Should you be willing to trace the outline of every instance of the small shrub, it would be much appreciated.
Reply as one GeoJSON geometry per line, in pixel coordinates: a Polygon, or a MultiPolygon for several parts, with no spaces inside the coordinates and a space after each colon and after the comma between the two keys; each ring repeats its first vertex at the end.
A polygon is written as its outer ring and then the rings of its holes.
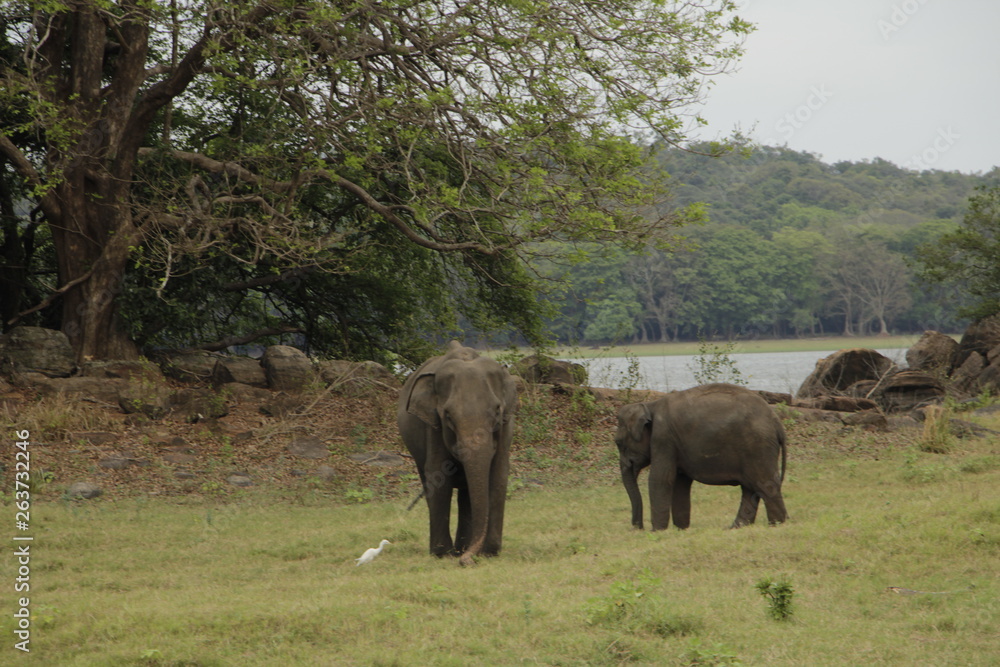
{"type": "Polygon", "coordinates": [[[592,625],[602,625],[620,629],[630,632],[644,632],[660,637],[695,635],[702,627],[702,622],[697,618],[673,613],[666,599],[651,590],[660,584],[660,580],[652,576],[648,570],[644,570],[637,581],[613,582],[609,596],[592,598],[588,601],[586,609],[588,623],[592,625]]]}
{"type": "Polygon", "coordinates": [[[924,426],[918,446],[921,451],[930,453],[947,454],[954,448],[954,438],[950,426],[952,411],[951,407],[942,407],[932,406],[925,411],[925,417],[924,426]]]}
{"type": "Polygon", "coordinates": [[[722,382],[745,386],[748,382],[748,378],[744,378],[731,355],[735,347],[735,341],[731,340],[720,346],[701,339],[699,346],[699,353],[695,358],[696,367],[691,368],[695,379],[698,384],[704,384],[722,382]]]}
{"type": "Polygon", "coordinates": [[[774,620],[781,621],[789,620],[793,614],[792,604],[794,592],[792,585],[788,582],[783,580],[776,582],[767,577],[757,582],[756,587],[760,594],[766,598],[769,604],[768,613],[774,620]]]}

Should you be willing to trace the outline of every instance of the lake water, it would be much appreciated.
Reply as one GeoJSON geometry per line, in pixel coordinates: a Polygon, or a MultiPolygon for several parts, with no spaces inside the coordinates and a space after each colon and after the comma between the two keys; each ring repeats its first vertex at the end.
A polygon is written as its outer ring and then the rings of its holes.
{"type": "MultiPolygon", "coordinates": [[[[631,384],[629,366],[631,360],[638,361],[638,382],[634,388],[662,391],[681,390],[696,386],[695,371],[701,368],[696,355],[676,355],[672,356],[624,357],[609,357],[590,359],[571,359],[588,367],[590,385],[597,387],[624,388],[631,384]]],[[[813,372],[816,362],[832,354],[838,350],[822,351],[771,353],[734,353],[729,356],[748,388],[776,392],[795,394],[805,379],[813,372]]],[[[906,367],[905,356],[907,348],[877,349],[900,366],[906,367]]]]}

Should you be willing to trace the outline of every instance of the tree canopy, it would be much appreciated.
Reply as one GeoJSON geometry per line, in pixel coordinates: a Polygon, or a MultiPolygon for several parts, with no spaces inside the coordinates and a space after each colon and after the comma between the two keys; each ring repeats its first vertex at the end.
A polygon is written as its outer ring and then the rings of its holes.
{"type": "Polygon", "coordinates": [[[39,321],[62,327],[82,358],[130,357],[143,345],[224,346],[294,332],[318,351],[352,357],[383,349],[414,357],[422,335],[457,328],[462,317],[484,331],[510,328],[532,339],[541,337],[543,308],[533,297],[529,259],[558,239],[560,252],[581,241],[639,247],[686,214],[661,202],[668,192],[664,173],[649,169],[639,132],[673,146],[684,143],[690,105],[701,98],[708,78],[730,67],[750,26],[734,15],[731,1],[644,2],[567,0],[353,2],[229,0],[16,1],[5,3],[0,48],[0,205],[3,209],[3,325],[39,321]]]}

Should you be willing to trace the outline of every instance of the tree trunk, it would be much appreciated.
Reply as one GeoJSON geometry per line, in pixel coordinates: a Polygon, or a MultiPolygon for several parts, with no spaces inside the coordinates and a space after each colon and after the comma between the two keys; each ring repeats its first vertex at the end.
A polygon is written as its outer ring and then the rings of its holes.
{"type": "Polygon", "coordinates": [[[58,262],[60,290],[66,290],[62,295],[62,329],[75,349],[78,361],[93,359],[138,359],[138,349],[125,333],[119,320],[117,298],[122,289],[129,253],[129,246],[138,242],[139,233],[131,223],[126,194],[109,179],[92,177],[99,167],[90,168],[89,160],[81,157],[83,164],[67,168],[65,179],[55,190],[60,216],[55,220],[49,219],[58,262]]]}

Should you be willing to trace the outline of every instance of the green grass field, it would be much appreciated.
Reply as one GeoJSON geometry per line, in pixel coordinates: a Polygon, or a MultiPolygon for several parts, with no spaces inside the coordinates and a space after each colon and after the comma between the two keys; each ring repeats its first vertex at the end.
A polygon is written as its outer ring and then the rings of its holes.
{"type": "MultiPolygon", "coordinates": [[[[32,509],[31,653],[15,651],[11,588],[18,568],[8,552],[0,571],[5,589],[0,663],[32,665],[619,665],[996,665],[1000,657],[1000,450],[993,440],[960,441],[950,455],[927,454],[912,446],[867,451],[864,431],[839,435],[838,446],[797,445],[809,424],[792,428],[792,449],[784,493],[791,520],[783,526],[727,530],[739,504],[737,488],[694,486],[692,528],[655,533],[631,530],[627,496],[613,474],[582,484],[521,485],[509,501],[503,554],[466,569],[426,554],[426,510],[422,504],[407,513],[405,499],[340,506],[319,497],[274,501],[261,492],[236,495],[228,501],[145,499],[88,502],[38,501],[32,509]],[[766,578],[792,586],[791,606],[778,621],[756,585],[766,578]],[[371,565],[355,567],[353,559],[385,537],[393,542],[371,565]],[[902,595],[888,586],[922,592],[902,595]]],[[[7,496],[2,507],[13,521],[14,509],[7,496]]]]}

